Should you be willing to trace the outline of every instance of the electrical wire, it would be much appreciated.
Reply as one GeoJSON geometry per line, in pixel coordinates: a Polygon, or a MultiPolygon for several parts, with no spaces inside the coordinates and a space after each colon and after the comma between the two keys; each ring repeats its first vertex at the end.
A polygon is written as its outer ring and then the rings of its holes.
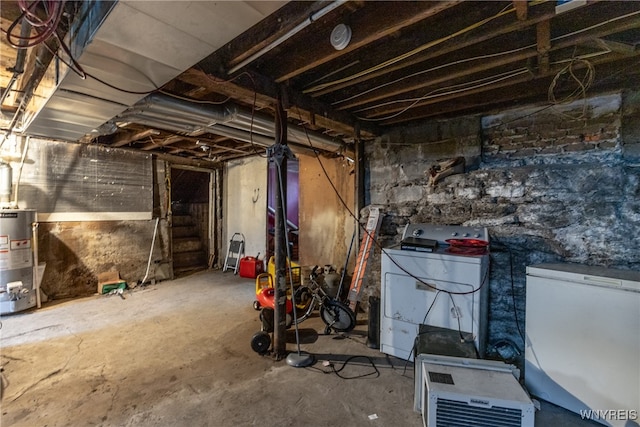
{"type": "Polygon", "coordinates": [[[365,378],[365,377],[374,376],[377,378],[380,376],[380,372],[371,357],[363,355],[355,355],[349,357],[344,361],[339,369],[336,369],[333,362],[329,362],[329,367],[332,368],[328,371],[313,367],[309,368],[320,372],[324,374],[336,374],[340,378],[345,380],[365,378]],[[353,359],[366,359],[368,363],[373,369],[371,372],[363,374],[352,376],[345,376],[340,374],[347,366],[353,359]]]}
{"type": "MultiPolygon", "coordinates": [[[[433,71],[451,66],[473,61],[480,59],[485,59],[514,53],[536,47],[536,45],[530,45],[524,47],[518,48],[508,51],[500,52],[493,54],[484,55],[472,58],[468,58],[460,60],[423,70],[377,86],[344,99],[333,102],[332,105],[336,105],[362,96],[385,87],[399,82],[403,80],[433,71]]],[[[604,25],[608,24],[640,14],[640,11],[626,14],[576,31],[552,38],[550,41],[554,42],[595,29],[604,25]]],[[[399,114],[380,119],[372,119],[358,118],[362,120],[373,121],[385,120],[396,117],[407,111],[403,110],[399,114]]],[[[413,107],[418,102],[423,99],[418,98],[415,103],[406,108],[407,110],[413,107]]],[[[408,102],[411,100],[403,100],[401,101],[391,101],[394,102],[408,102]]],[[[604,54],[600,52],[589,56],[604,54]]],[[[385,104],[380,104],[376,106],[382,106],[385,104]]],[[[430,93],[424,96],[430,95],[431,91],[430,93]]]]}
{"type": "Polygon", "coordinates": [[[586,118],[587,114],[587,97],[586,92],[593,82],[595,73],[594,66],[587,60],[578,58],[572,61],[565,67],[558,72],[554,77],[548,89],[548,100],[554,107],[560,104],[568,104],[578,99],[583,99],[583,107],[582,112],[579,116],[575,117],[557,110],[556,111],[560,114],[576,120],[581,120],[586,118]],[[559,80],[565,74],[569,75],[571,80],[575,82],[577,86],[570,94],[559,100],[556,97],[555,90],[559,80]],[[585,64],[586,71],[581,79],[576,76],[575,64],[585,64]]]}
{"type": "Polygon", "coordinates": [[[250,80],[252,84],[253,94],[253,98],[251,108],[251,117],[249,131],[249,135],[250,143],[252,147],[253,153],[261,157],[266,158],[268,157],[266,153],[262,153],[257,147],[253,140],[254,131],[253,131],[255,112],[257,105],[257,85],[254,78],[249,71],[245,71],[229,79],[224,80],[220,80],[212,78],[206,71],[200,68],[199,70],[206,76],[208,80],[209,80],[215,84],[223,84],[230,83],[238,79],[243,76],[247,76],[250,80]]]}
{"type": "Polygon", "coordinates": [[[282,211],[284,215],[283,222],[285,225],[284,235],[285,239],[286,258],[286,270],[288,274],[289,283],[291,291],[293,319],[297,350],[297,354],[301,356],[299,330],[299,325],[297,313],[293,275],[290,258],[291,260],[290,246],[288,237],[288,233],[286,230],[287,218],[285,201],[286,199],[284,195],[281,166],[277,160],[276,162],[277,174],[278,178],[282,211]]]}
{"type": "Polygon", "coordinates": [[[489,275],[489,269],[487,269],[478,288],[473,289],[469,291],[452,291],[439,288],[435,285],[427,282],[408,271],[387,252],[385,250],[381,244],[359,221],[359,219],[348,206],[328,174],[319,156],[318,151],[314,148],[307,131],[306,127],[303,122],[302,126],[306,134],[309,146],[313,149],[314,154],[323,172],[323,173],[343,207],[347,212],[356,222],[362,230],[380,250],[383,253],[403,272],[414,279],[418,282],[430,288],[435,291],[441,291],[453,295],[469,295],[480,291],[485,286],[488,281],[489,275]]]}
{"type": "Polygon", "coordinates": [[[513,268],[513,255],[511,250],[508,246],[504,245],[507,249],[509,253],[510,269],[510,280],[512,303],[513,303],[514,317],[517,329],[521,339],[522,339],[524,345],[526,344],[525,337],[520,322],[517,307],[515,295],[515,284],[513,268]]]}
{"type": "Polygon", "coordinates": [[[201,100],[182,96],[167,91],[162,89],[158,89],[157,92],[174,98],[198,104],[209,105],[221,105],[226,103],[231,100],[231,97],[227,96],[226,100],[220,101],[201,100]]]}
{"type": "MultiPolygon", "coordinates": [[[[148,95],[157,92],[180,99],[203,104],[223,104],[231,99],[229,96],[225,101],[219,102],[197,100],[179,96],[163,90],[156,86],[152,80],[143,74],[149,81],[154,88],[150,90],[140,91],[129,90],[112,84],[86,71],[77,61],[73,56],[69,47],[63,39],[58,36],[55,26],[45,39],[38,39],[34,44],[42,43],[48,50],[72,71],[77,74],[80,78],[85,79],[89,77],[110,88],[125,93],[139,95],[148,95]],[[68,61],[59,54],[58,51],[53,49],[44,41],[52,35],[57,39],[59,45],[68,57],[68,61]]],[[[216,83],[226,83],[231,82],[245,75],[249,77],[253,85],[253,99],[249,135],[250,133],[250,143],[255,154],[266,157],[266,154],[260,152],[257,148],[253,140],[253,130],[255,111],[257,99],[257,91],[255,81],[249,72],[244,72],[232,78],[221,82],[214,81],[206,72],[207,77],[216,83]]],[[[59,20],[54,21],[57,28],[59,20]]],[[[58,5],[63,2],[53,1],[58,5]]],[[[15,21],[16,26],[19,20],[15,21]]],[[[10,29],[12,31],[13,25],[10,29]]],[[[9,38],[9,31],[7,35],[9,38]]]]}
{"type": "MultiPolygon", "coordinates": [[[[486,128],[486,130],[491,130],[502,127],[506,125],[529,117],[534,116],[554,107],[553,103],[543,107],[525,115],[519,116],[507,121],[498,123],[486,128]]],[[[594,79],[594,84],[601,84],[606,81],[625,73],[631,69],[635,69],[640,66],[640,59],[636,59],[625,67],[614,73],[607,74],[607,75],[599,79],[594,79]]]]}
{"type": "MultiPolygon", "coordinates": [[[[471,82],[466,82],[442,88],[435,89],[420,97],[396,100],[390,101],[367,107],[354,111],[357,113],[397,103],[412,102],[411,104],[398,112],[384,117],[373,118],[359,117],[355,117],[360,120],[374,122],[388,120],[399,116],[417,105],[421,101],[468,91],[473,90],[515,77],[531,72],[526,68],[518,70],[510,71],[476,80],[471,82]],[[436,93],[443,90],[448,90],[448,92],[436,93]],[[471,84],[476,85],[469,87],[464,87],[471,84]],[[458,87],[462,87],[460,89],[450,90],[458,87]]],[[[561,101],[553,100],[552,104],[567,103],[571,102],[576,99],[576,95],[579,93],[583,94],[583,99],[586,99],[586,91],[591,85],[594,79],[595,71],[593,65],[586,59],[612,52],[610,50],[606,50],[576,57],[566,60],[556,61],[552,63],[553,65],[567,62],[571,63],[557,73],[549,89],[549,98],[551,99],[553,95],[553,90],[557,81],[561,75],[568,72],[579,86],[573,93],[561,101]],[[577,61],[586,65],[588,70],[583,79],[579,79],[575,74],[573,66],[577,61]]],[[[586,113],[586,105],[582,116],[577,119],[583,118],[586,113]]],[[[569,116],[573,119],[577,118],[569,116]]]]}
{"type": "Polygon", "coordinates": [[[303,93],[313,93],[338,84],[347,82],[385,68],[402,61],[430,48],[480,27],[498,18],[506,15],[515,11],[515,7],[507,7],[496,14],[444,37],[438,39],[425,44],[403,54],[362,71],[346,77],[322,84],[314,86],[303,91],[303,93]]]}
{"type": "Polygon", "coordinates": [[[411,102],[411,104],[398,112],[384,117],[370,118],[356,116],[358,120],[374,122],[388,120],[400,116],[415,106],[420,102],[425,100],[454,94],[476,89],[494,84],[521,75],[530,73],[528,68],[517,70],[504,73],[470,82],[463,83],[433,90],[422,96],[417,98],[413,98],[390,101],[372,106],[367,107],[355,112],[360,112],[398,103],[411,102]],[[466,87],[467,85],[477,83],[475,86],[466,87]],[[448,90],[447,92],[437,93],[443,90],[448,90]],[[459,89],[453,89],[460,86],[464,86],[459,89]],[[485,80],[492,79],[489,81],[485,80]]]}
{"type": "Polygon", "coordinates": [[[534,43],[531,45],[506,51],[505,51],[468,58],[463,59],[451,62],[416,72],[382,84],[356,94],[344,99],[332,102],[332,105],[340,104],[360,97],[366,94],[400,82],[403,80],[415,77],[424,74],[453,66],[475,61],[507,55],[537,47],[534,43]]]}
{"type": "MultiPolygon", "coordinates": [[[[151,79],[144,75],[154,87],[152,90],[140,91],[129,90],[112,84],[90,73],[86,72],[73,56],[68,45],[57,33],[57,28],[60,18],[48,25],[55,23],[55,27],[50,28],[48,26],[46,30],[46,37],[38,37],[26,45],[18,46],[19,48],[30,47],[38,45],[43,45],[48,51],[82,79],[89,77],[108,87],[118,91],[130,94],[147,95],[160,90],[151,79]],[[69,58],[67,61],[59,52],[48,45],[47,41],[52,37],[56,39],[59,46],[69,58]]],[[[6,32],[9,43],[10,43],[11,32],[19,20],[17,18],[6,32]]],[[[62,16],[62,5],[65,1],[53,1],[53,3],[58,4],[60,9],[60,16],[62,16]]],[[[35,1],[31,6],[38,4],[35,1]]]]}
{"type": "Polygon", "coordinates": [[[571,63],[559,71],[554,77],[548,89],[548,99],[551,104],[562,104],[569,103],[575,100],[577,95],[582,95],[583,98],[586,98],[586,92],[593,82],[595,72],[592,64],[587,60],[579,59],[571,60],[571,63]],[[555,90],[559,79],[567,73],[570,77],[578,86],[573,92],[561,99],[556,99],[555,90]],[[577,78],[575,68],[576,64],[581,64],[586,66],[586,74],[581,78],[577,78]]]}
{"type": "Polygon", "coordinates": [[[38,45],[49,39],[56,31],[64,11],[65,0],[58,1],[54,0],[28,2],[24,0],[17,1],[19,9],[23,12],[10,24],[8,29],[3,31],[9,44],[16,49],[24,49],[38,45]],[[13,34],[16,27],[22,20],[23,19],[30,23],[37,34],[34,36],[22,36],[13,34]],[[43,19],[34,12],[40,3],[43,7],[45,16],[43,19]]]}
{"type": "MultiPolygon", "coordinates": [[[[436,302],[438,297],[442,291],[438,290],[435,295],[432,302],[431,303],[428,308],[423,319],[422,324],[426,324],[427,318],[429,314],[434,306],[436,302]]],[[[423,335],[429,332],[419,332],[414,339],[414,341],[411,352],[415,353],[417,352],[418,342],[419,338],[423,335]]],[[[409,360],[409,359],[411,355],[410,354],[408,360],[407,358],[407,363],[405,365],[405,370],[409,360]]]]}

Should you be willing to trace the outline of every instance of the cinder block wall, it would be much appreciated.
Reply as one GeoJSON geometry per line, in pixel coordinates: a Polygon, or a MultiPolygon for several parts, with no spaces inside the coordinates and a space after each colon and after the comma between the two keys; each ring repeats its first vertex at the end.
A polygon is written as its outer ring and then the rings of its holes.
{"type": "MultiPolygon", "coordinates": [[[[489,350],[495,355],[507,356],[521,362],[524,354],[525,266],[545,262],[567,262],[640,270],[640,163],[640,96],[634,92],[609,94],[554,107],[539,105],[482,117],[467,117],[427,123],[420,127],[393,131],[366,147],[367,203],[382,205],[385,213],[379,240],[386,247],[399,243],[403,227],[408,223],[456,224],[487,227],[490,231],[491,247],[489,350]],[[433,187],[429,186],[426,171],[435,161],[464,155],[466,162],[466,173],[447,177],[433,187]]],[[[379,252],[377,248],[362,300],[367,301],[369,295],[378,295],[380,287],[379,252]]]]}

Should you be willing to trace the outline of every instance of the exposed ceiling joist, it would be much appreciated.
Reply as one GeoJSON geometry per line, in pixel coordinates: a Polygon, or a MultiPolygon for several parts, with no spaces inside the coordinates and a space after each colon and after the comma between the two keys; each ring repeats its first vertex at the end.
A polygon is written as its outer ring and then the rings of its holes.
{"type": "MultiPolygon", "coordinates": [[[[581,7],[556,10],[556,2],[514,0],[492,1],[373,2],[369,1],[331,1],[272,3],[234,2],[190,2],[194,8],[176,7],[175,2],[119,0],[120,9],[141,11],[140,20],[127,13],[126,20],[108,19],[108,35],[102,34],[90,48],[104,47],[106,40],[122,39],[122,34],[136,34],[134,45],[149,46],[149,53],[161,54],[166,47],[181,55],[191,50],[194,44],[181,42],[177,34],[185,32],[215,37],[229,35],[222,30],[231,21],[223,19],[220,25],[195,28],[188,22],[201,22],[204,15],[225,11],[235,16],[272,7],[265,17],[203,56],[196,64],[183,66],[154,96],[169,94],[193,105],[186,110],[196,111],[204,105],[243,108],[243,115],[236,128],[203,117],[165,108],[146,111],[127,103],[128,95],[117,106],[125,111],[112,115],[79,141],[143,151],[161,156],[169,155],[218,166],[219,162],[261,153],[273,138],[264,132],[272,127],[276,98],[283,97],[291,129],[312,131],[328,142],[349,145],[359,132],[365,143],[391,128],[463,114],[488,114],[525,103],[552,104],[547,95],[552,81],[560,98],[573,93],[561,73],[571,63],[575,71],[594,73],[593,82],[573,97],[592,96],[600,91],[623,90],[639,80],[636,69],[640,59],[640,1],[588,1],[581,7]],[[159,49],[154,31],[137,31],[150,16],[167,17],[163,25],[176,34],[159,49]],[[329,36],[338,23],[350,26],[350,41],[336,51],[329,36]],[[251,125],[250,116],[259,117],[261,134],[251,125]],[[319,18],[300,26],[315,13],[319,18]],[[167,121],[177,126],[168,128],[167,121]]],[[[42,131],[76,131],[79,111],[92,120],[97,116],[86,108],[71,108],[80,79],[75,77],[72,87],[60,87],[60,101],[42,116],[51,126],[41,126],[42,131]]],[[[28,54],[26,79],[10,93],[2,107],[1,125],[5,131],[10,121],[21,114],[20,98],[38,83],[48,65],[45,46],[38,46],[40,58],[28,54]]],[[[156,68],[132,66],[111,49],[103,49],[111,64],[118,61],[129,66],[104,67],[110,83],[132,82],[156,68]],[[119,75],[136,69],[136,75],[119,75]]],[[[20,14],[17,1],[2,0],[3,30],[20,14]]],[[[2,40],[2,59],[9,69],[17,53],[2,40]]],[[[12,77],[1,69],[3,82],[12,77]]],[[[97,91],[91,100],[101,99],[97,91]]],[[[103,112],[115,105],[105,104],[103,112]]],[[[331,149],[322,153],[335,155],[331,149]]]]}

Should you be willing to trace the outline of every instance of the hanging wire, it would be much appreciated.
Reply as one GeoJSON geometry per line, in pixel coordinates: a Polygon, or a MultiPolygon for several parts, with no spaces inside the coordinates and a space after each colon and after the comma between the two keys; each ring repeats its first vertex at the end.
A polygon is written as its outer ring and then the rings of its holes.
{"type": "Polygon", "coordinates": [[[583,107],[582,112],[579,116],[575,117],[556,110],[560,114],[577,120],[581,120],[587,118],[587,91],[594,81],[595,70],[591,62],[585,59],[575,58],[565,67],[560,70],[554,77],[548,89],[548,100],[551,105],[556,106],[562,104],[569,104],[579,99],[583,99],[583,107]],[[560,79],[566,75],[569,76],[570,81],[574,82],[577,86],[571,93],[560,99],[557,98],[555,92],[560,79]],[[584,74],[581,78],[577,76],[578,66],[583,66],[585,70],[584,74]]]}
{"type": "Polygon", "coordinates": [[[433,67],[413,73],[379,85],[353,95],[347,98],[332,102],[332,105],[340,104],[360,97],[366,94],[414,77],[453,66],[476,61],[484,59],[488,59],[512,54],[534,48],[537,46],[533,44],[530,45],[510,50],[489,54],[477,56],[470,58],[466,58],[433,67]]]}
{"type": "Polygon", "coordinates": [[[514,7],[505,6],[501,11],[494,15],[462,29],[451,34],[425,44],[403,54],[385,61],[370,68],[346,77],[312,87],[303,91],[303,93],[313,93],[338,84],[348,82],[357,78],[362,77],[400,62],[446,41],[454,38],[485,25],[493,20],[506,15],[515,11],[514,7]]]}
{"type": "Polygon", "coordinates": [[[5,32],[7,42],[13,47],[19,49],[24,49],[38,45],[49,39],[56,31],[63,14],[65,2],[64,0],[60,1],[53,0],[29,2],[25,0],[19,0],[17,3],[21,12],[20,16],[13,21],[5,32]],[[22,36],[14,34],[14,30],[24,18],[34,29],[37,35],[31,36],[22,36]],[[44,17],[41,17],[35,12],[39,4],[41,5],[44,12],[44,17]]]}
{"type": "Polygon", "coordinates": [[[400,116],[415,106],[422,101],[426,100],[468,91],[492,85],[496,83],[529,73],[528,69],[524,68],[519,70],[511,71],[497,75],[488,77],[474,81],[446,87],[433,90],[424,95],[417,98],[413,98],[390,101],[365,108],[357,111],[360,112],[397,103],[411,102],[412,103],[398,112],[382,117],[375,118],[355,117],[360,120],[374,122],[388,120],[400,116]],[[473,84],[473,86],[467,86],[473,84]],[[442,91],[446,92],[438,93],[442,91]]]}
{"type": "Polygon", "coordinates": [[[489,269],[487,269],[480,285],[476,288],[469,291],[451,291],[439,288],[434,284],[426,282],[409,271],[405,268],[386,252],[381,243],[368,231],[364,225],[360,224],[359,219],[349,207],[331,179],[318,153],[311,141],[306,127],[303,122],[302,126],[305,132],[309,146],[313,149],[314,154],[322,170],[325,177],[329,183],[338,199],[343,207],[347,212],[356,222],[361,229],[381,251],[402,271],[420,283],[435,291],[439,291],[454,295],[466,295],[478,292],[488,283],[489,275],[489,269]]]}
{"type": "Polygon", "coordinates": [[[252,84],[253,96],[251,108],[251,117],[249,131],[250,144],[251,144],[253,152],[261,157],[266,158],[268,157],[266,152],[261,152],[257,147],[253,140],[254,131],[253,130],[254,124],[255,112],[257,105],[257,85],[254,78],[250,72],[245,71],[229,79],[221,80],[212,78],[204,69],[199,69],[213,84],[223,84],[230,83],[238,79],[243,76],[245,76],[249,78],[252,84]]]}

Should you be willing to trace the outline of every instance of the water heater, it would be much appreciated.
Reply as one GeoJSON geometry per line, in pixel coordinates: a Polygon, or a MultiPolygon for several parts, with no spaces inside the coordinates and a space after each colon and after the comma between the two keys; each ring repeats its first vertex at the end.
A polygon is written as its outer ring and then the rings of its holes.
{"type": "Polygon", "coordinates": [[[36,288],[34,278],[34,224],[36,220],[36,211],[27,209],[0,209],[0,314],[18,312],[35,306],[37,301],[36,288]]]}

